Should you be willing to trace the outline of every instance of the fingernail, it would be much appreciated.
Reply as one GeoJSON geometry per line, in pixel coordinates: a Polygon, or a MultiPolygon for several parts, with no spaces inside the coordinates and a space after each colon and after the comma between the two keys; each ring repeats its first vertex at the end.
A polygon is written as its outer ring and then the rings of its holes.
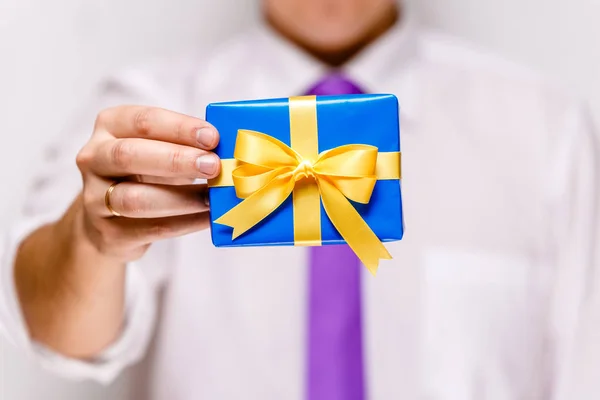
{"type": "Polygon", "coordinates": [[[218,161],[217,157],[211,154],[207,154],[199,157],[196,162],[197,169],[203,174],[210,177],[213,176],[217,169],[218,165],[217,166],[218,161]]]}
{"type": "Polygon", "coordinates": [[[206,128],[201,128],[197,130],[196,134],[196,138],[198,143],[205,148],[211,148],[215,145],[216,133],[214,129],[205,127],[206,128]]]}

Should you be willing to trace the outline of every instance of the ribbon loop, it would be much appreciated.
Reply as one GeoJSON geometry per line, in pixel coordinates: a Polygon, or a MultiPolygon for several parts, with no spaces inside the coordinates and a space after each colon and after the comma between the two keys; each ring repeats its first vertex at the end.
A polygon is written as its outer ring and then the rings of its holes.
{"type": "Polygon", "coordinates": [[[284,143],[272,137],[259,132],[240,129],[238,132],[234,153],[234,158],[241,162],[253,165],[272,169],[287,166],[296,166],[302,161],[300,156],[292,149],[284,143]]]}
{"type": "Polygon", "coordinates": [[[236,196],[239,198],[245,199],[265,186],[275,178],[281,175],[292,171],[292,167],[285,167],[274,169],[270,169],[263,167],[249,164],[245,164],[233,170],[232,175],[236,196]]]}
{"type": "Polygon", "coordinates": [[[356,177],[375,176],[378,153],[378,149],[374,146],[355,144],[351,144],[338,147],[321,153],[316,163],[315,168],[319,173],[334,176],[356,177]]]}

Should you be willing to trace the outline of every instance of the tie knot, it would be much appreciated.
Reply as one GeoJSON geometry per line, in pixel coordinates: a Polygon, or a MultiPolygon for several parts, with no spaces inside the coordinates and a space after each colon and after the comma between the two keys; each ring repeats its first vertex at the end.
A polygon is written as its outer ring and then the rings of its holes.
{"type": "Polygon", "coordinates": [[[309,160],[303,160],[296,168],[293,172],[293,176],[295,181],[298,181],[305,178],[312,177],[314,178],[315,175],[312,162],[309,160]]]}
{"type": "Polygon", "coordinates": [[[326,76],[318,82],[307,91],[307,94],[312,95],[331,95],[354,94],[361,94],[365,92],[359,86],[343,75],[339,73],[333,73],[326,76]]]}

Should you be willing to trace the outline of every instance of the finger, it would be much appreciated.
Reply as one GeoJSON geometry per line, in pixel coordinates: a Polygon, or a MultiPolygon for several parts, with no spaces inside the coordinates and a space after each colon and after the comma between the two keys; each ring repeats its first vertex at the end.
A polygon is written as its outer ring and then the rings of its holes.
{"type": "Polygon", "coordinates": [[[121,106],[104,110],[98,116],[97,125],[118,138],[142,138],[167,142],[210,150],[216,147],[219,141],[219,135],[216,129],[209,123],[201,119],[158,108],[139,106],[121,106]]]}
{"type": "Polygon", "coordinates": [[[208,191],[206,185],[176,186],[157,185],[131,182],[122,182],[114,186],[113,190],[107,196],[98,196],[97,206],[105,217],[113,216],[106,203],[119,215],[130,218],[159,218],[200,213],[208,210],[208,191]]]}
{"type": "Polygon", "coordinates": [[[123,242],[135,243],[142,245],[152,243],[158,240],[167,239],[181,236],[205,229],[209,226],[210,216],[209,212],[204,212],[195,214],[165,218],[151,219],[140,219],[116,218],[110,221],[119,226],[122,237],[120,238],[123,242]]]}
{"type": "Polygon", "coordinates": [[[137,175],[134,180],[141,183],[157,184],[166,185],[178,186],[189,185],[194,185],[207,182],[205,180],[196,178],[174,177],[165,177],[142,175],[137,175]]]}
{"type": "Polygon", "coordinates": [[[89,162],[89,169],[101,176],[116,177],[134,175],[147,175],[178,178],[202,178],[206,179],[218,176],[220,169],[220,162],[218,157],[213,153],[187,146],[151,140],[137,139],[119,139],[104,141],[89,162]]]}

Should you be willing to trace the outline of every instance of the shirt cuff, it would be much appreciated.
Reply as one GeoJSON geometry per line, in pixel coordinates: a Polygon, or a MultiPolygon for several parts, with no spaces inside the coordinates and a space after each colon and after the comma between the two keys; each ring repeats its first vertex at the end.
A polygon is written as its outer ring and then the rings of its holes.
{"type": "Polygon", "coordinates": [[[82,360],[66,357],[30,339],[21,311],[15,288],[13,274],[16,254],[22,240],[39,227],[56,220],[60,216],[48,215],[30,219],[17,225],[6,235],[4,243],[0,243],[0,333],[13,345],[24,352],[45,369],[67,378],[78,380],[90,379],[105,384],[112,382],[124,368],[140,360],[144,355],[152,335],[156,314],[156,297],[150,284],[143,274],[138,262],[128,263],[126,275],[126,305],[124,327],[120,337],[103,352],[92,360],[82,360]]]}

